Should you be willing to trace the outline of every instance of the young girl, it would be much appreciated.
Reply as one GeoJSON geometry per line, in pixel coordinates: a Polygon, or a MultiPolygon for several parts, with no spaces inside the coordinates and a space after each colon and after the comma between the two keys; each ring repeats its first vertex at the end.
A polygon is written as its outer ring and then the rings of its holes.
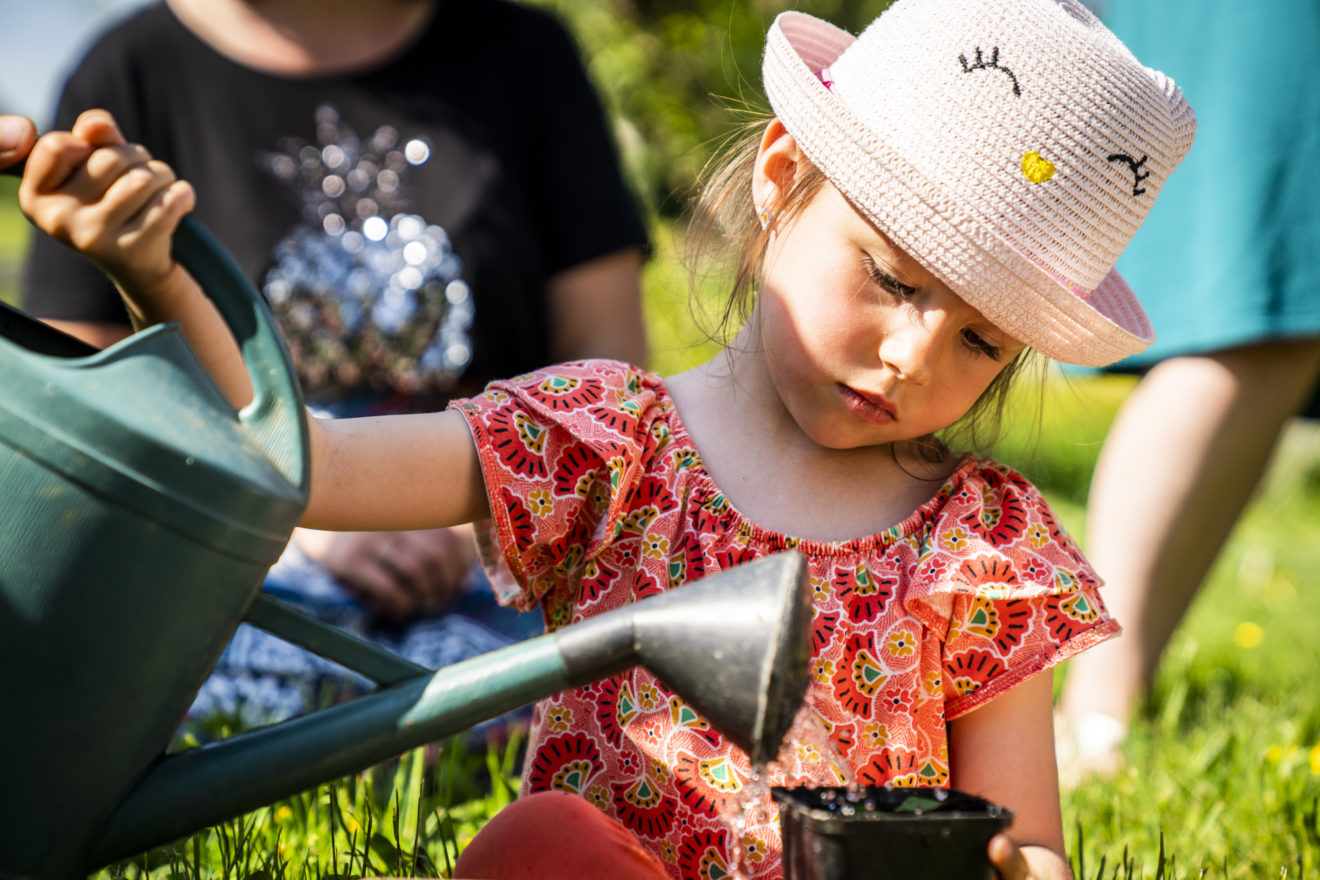
{"type": "MultiPolygon", "coordinates": [[[[934,436],[995,395],[1028,347],[1063,361],[1094,366],[1142,349],[1153,339],[1143,311],[1111,266],[1193,139],[1193,115],[1170,80],[1143,67],[1076,0],[899,0],[857,39],[805,14],[783,13],[770,28],[762,75],[774,113],[753,145],[716,174],[705,204],[744,247],[738,289],[756,295],[737,339],[716,359],[666,380],[614,361],[575,362],[499,383],[440,414],[311,423],[313,486],[305,523],[321,529],[418,528],[477,520],[492,579],[504,600],[541,609],[553,629],[775,551],[794,549],[808,557],[815,597],[810,707],[859,783],[954,786],[1010,807],[1017,818],[988,854],[1003,877],[1067,878],[1051,728],[1051,676],[1036,674],[1118,631],[1097,596],[1098,580],[1032,485],[1007,467],[948,451],[934,436]]],[[[774,819],[735,823],[751,770],[744,755],[640,668],[548,699],[538,706],[520,799],[491,822],[463,853],[461,877],[779,877],[780,839],[774,819]]],[[[93,113],[34,147],[19,197],[36,224],[97,260],[121,285],[136,323],[179,320],[230,398],[240,405],[251,392],[232,341],[168,248],[171,231],[193,203],[190,188],[119,136],[106,115],[93,113]]],[[[770,784],[838,783],[828,757],[799,743],[770,774],[770,784]]]]}

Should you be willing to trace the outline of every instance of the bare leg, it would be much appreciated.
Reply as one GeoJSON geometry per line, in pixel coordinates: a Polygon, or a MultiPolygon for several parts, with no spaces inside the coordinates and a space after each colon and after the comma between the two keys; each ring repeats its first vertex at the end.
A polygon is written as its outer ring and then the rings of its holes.
{"type": "Polygon", "coordinates": [[[1104,444],[1093,479],[1089,500],[1087,534],[1088,556],[1107,585],[1102,595],[1125,633],[1071,661],[1060,710],[1063,720],[1081,740],[1077,761],[1093,766],[1074,768],[1072,773],[1113,768],[1115,741],[1125,730],[1135,703],[1149,683],[1162,652],[1263,473],[1282,427],[1304,402],[1320,370],[1320,340],[1271,342],[1218,352],[1209,356],[1176,358],[1160,363],[1142,380],[1124,404],[1104,444]],[[1101,727],[1088,750],[1084,727],[1101,727]]]}

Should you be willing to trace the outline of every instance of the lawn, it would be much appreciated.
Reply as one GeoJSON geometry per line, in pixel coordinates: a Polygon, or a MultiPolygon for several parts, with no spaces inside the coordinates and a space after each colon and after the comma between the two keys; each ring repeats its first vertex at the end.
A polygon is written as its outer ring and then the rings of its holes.
{"type": "MultiPolygon", "coordinates": [[[[1202,594],[1172,644],[1128,746],[1126,768],[1113,781],[1087,783],[1065,795],[1064,809],[1071,856],[1084,877],[1315,877],[1320,870],[1320,659],[1309,637],[1320,616],[1320,436],[1311,425],[1291,429],[1274,467],[1219,561],[1202,594]]],[[[484,745],[457,740],[277,804],[102,873],[107,876],[279,878],[416,874],[445,877],[454,855],[485,818],[511,798],[516,787],[517,741],[484,745]]],[[[1071,530],[1085,542],[1084,500],[1089,471],[1107,426],[1132,381],[1051,374],[1046,385],[1041,428],[1009,430],[997,453],[1036,479],[1071,530]]],[[[655,343],[655,365],[665,373],[694,362],[714,349],[687,321],[687,279],[673,258],[672,241],[662,233],[649,273],[647,311],[655,343]]],[[[0,298],[10,299],[24,225],[9,207],[10,183],[0,177],[0,298]]],[[[1014,412],[1033,412],[1035,406],[1018,400],[1014,412]]]]}

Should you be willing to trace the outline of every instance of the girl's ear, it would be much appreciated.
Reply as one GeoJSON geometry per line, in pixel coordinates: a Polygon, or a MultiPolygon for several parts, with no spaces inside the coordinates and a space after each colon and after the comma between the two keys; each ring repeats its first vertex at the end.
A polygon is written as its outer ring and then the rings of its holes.
{"type": "Polygon", "coordinates": [[[787,131],[779,119],[774,117],[767,125],[763,134],[754,165],[753,172],[752,193],[756,210],[767,210],[774,214],[781,199],[791,189],[799,171],[802,154],[794,138],[787,131]]]}

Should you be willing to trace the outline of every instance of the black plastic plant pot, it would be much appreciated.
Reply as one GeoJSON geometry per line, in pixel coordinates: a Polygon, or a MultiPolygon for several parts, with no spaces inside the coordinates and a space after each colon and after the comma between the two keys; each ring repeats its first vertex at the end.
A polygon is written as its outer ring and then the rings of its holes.
{"type": "Polygon", "coordinates": [[[947,788],[902,788],[864,787],[774,788],[772,793],[779,807],[783,844],[783,866],[786,880],[946,880],[992,880],[996,875],[986,855],[988,841],[1012,822],[1013,812],[978,797],[947,788]]]}

